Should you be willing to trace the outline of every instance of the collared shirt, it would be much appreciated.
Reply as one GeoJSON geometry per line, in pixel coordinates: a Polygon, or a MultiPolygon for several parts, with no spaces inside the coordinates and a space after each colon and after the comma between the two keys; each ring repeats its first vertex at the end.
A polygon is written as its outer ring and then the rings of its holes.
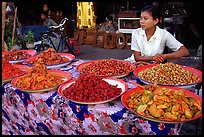
{"type": "Polygon", "coordinates": [[[56,26],[58,24],[51,19],[49,18],[43,22],[43,25],[45,25],[49,27],[52,26],[56,26]]]}
{"type": "MultiPolygon", "coordinates": [[[[157,26],[156,25],[156,30],[152,37],[151,37],[148,42],[147,39],[145,32],[146,31],[141,28],[138,28],[132,31],[131,48],[131,50],[141,52],[141,56],[153,56],[158,53],[163,53],[165,46],[169,47],[172,51],[177,51],[183,44],[178,41],[175,37],[166,30],[164,29],[162,29],[157,26]]],[[[134,55],[132,55],[131,58],[131,60],[134,60],[134,55]]]]}
{"type": "Polygon", "coordinates": [[[115,31],[113,25],[105,25],[104,27],[104,31],[116,32],[115,31]]]}

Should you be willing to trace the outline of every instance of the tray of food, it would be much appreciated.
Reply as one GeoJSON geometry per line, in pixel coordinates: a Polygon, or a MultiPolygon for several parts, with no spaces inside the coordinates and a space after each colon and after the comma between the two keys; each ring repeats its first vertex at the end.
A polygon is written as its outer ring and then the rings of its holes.
{"type": "Polygon", "coordinates": [[[43,64],[38,63],[30,69],[29,70],[27,73],[18,77],[16,77],[11,81],[11,85],[15,88],[16,88],[25,92],[38,92],[38,93],[50,91],[55,90],[62,84],[68,81],[72,78],[72,75],[70,73],[59,70],[47,70],[46,66],[43,64]]]}
{"type": "Polygon", "coordinates": [[[55,69],[63,67],[71,63],[75,58],[75,56],[71,54],[67,53],[57,53],[54,49],[50,48],[49,49],[44,51],[37,55],[29,58],[25,60],[25,63],[31,65],[33,65],[35,63],[42,62],[46,64],[47,69],[55,69]]]}
{"type": "Polygon", "coordinates": [[[139,80],[146,84],[150,84],[157,83],[158,85],[165,86],[174,86],[182,88],[189,88],[194,86],[201,82],[202,82],[202,73],[201,71],[191,67],[180,65],[169,62],[168,62],[164,64],[151,64],[139,67],[134,70],[133,73],[139,80]]]}
{"type": "Polygon", "coordinates": [[[122,104],[123,104],[125,108],[126,108],[132,112],[145,119],[156,122],[167,123],[178,123],[191,121],[200,118],[202,115],[202,97],[188,90],[176,87],[170,86],[159,86],[155,84],[153,85],[148,84],[147,86],[133,88],[124,93],[121,97],[122,104]]]}
{"type": "Polygon", "coordinates": [[[135,64],[132,63],[128,61],[113,59],[103,59],[101,60],[94,60],[85,62],[78,65],[76,69],[81,73],[79,74],[89,74],[97,76],[101,76],[110,77],[119,78],[124,77],[126,76],[136,68],[135,64]]]}
{"type": "Polygon", "coordinates": [[[2,52],[2,57],[7,60],[11,63],[17,63],[22,62],[30,57],[31,57],[37,54],[38,53],[34,50],[21,50],[13,49],[15,50],[5,51],[7,52],[2,52]]]}
{"type": "Polygon", "coordinates": [[[81,104],[97,104],[106,103],[114,100],[120,96],[127,91],[128,87],[127,83],[120,79],[108,77],[109,78],[106,78],[98,76],[91,76],[85,75],[87,76],[81,76],[77,79],[73,80],[71,80],[61,85],[58,89],[58,94],[62,96],[64,98],[73,102],[81,104]]]}
{"type": "Polygon", "coordinates": [[[15,77],[22,75],[28,72],[28,71],[30,67],[25,65],[12,64],[8,61],[2,58],[2,83],[9,82],[15,77]]]}

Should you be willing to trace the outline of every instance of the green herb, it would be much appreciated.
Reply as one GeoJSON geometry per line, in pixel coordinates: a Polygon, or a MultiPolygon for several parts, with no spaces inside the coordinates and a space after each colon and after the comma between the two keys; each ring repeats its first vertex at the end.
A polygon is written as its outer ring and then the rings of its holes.
{"type": "Polygon", "coordinates": [[[33,32],[29,31],[28,33],[23,36],[23,40],[28,43],[30,43],[34,42],[34,36],[33,32]]]}

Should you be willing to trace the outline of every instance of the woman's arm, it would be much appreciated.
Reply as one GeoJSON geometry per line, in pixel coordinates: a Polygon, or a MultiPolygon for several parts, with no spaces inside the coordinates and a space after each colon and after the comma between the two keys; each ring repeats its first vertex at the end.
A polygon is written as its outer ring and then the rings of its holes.
{"type": "Polygon", "coordinates": [[[140,52],[136,51],[134,51],[135,62],[136,61],[148,61],[146,62],[153,61],[155,63],[160,63],[164,62],[165,58],[163,54],[157,54],[153,56],[141,56],[140,52]]]}
{"type": "Polygon", "coordinates": [[[141,53],[137,51],[134,51],[134,55],[135,61],[154,61],[156,63],[162,63],[165,59],[180,58],[178,57],[188,56],[190,55],[188,49],[186,47],[182,46],[181,46],[178,51],[176,51],[171,53],[165,54],[157,54],[153,56],[141,56],[141,53]]]}
{"type": "Polygon", "coordinates": [[[152,61],[153,57],[151,56],[141,56],[141,53],[137,51],[134,51],[133,55],[134,54],[135,61],[152,61]]]}
{"type": "Polygon", "coordinates": [[[166,58],[164,59],[169,59],[182,57],[185,56],[189,56],[190,54],[188,50],[185,46],[181,46],[177,51],[170,53],[169,53],[162,55],[166,58]]]}

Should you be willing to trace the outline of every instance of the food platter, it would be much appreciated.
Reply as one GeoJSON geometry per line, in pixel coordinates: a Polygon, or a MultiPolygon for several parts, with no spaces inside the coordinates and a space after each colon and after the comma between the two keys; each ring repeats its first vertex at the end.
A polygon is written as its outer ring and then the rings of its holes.
{"type": "Polygon", "coordinates": [[[46,92],[55,90],[62,84],[70,80],[72,77],[71,73],[62,71],[60,70],[49,70],[47,71],[53,75],[57,76],[61,76],[63,81],[62,83],[53,87],[40,89],[35,90],[23,89],[19,88],[15,86],[15,82],[17,81],[18,77],[15,77],[11,82],[11,84],[13,87],[25,92],[34,93],[32,92],[39,93],[46,92]]]}
{"type": "MultiPolygon", "coordinates": [[[[37,54],[38,53],[34,50],[20,50],[18,51],[25,52],[31,55],[31,57],[37,54]]],[[[25,59],[13,60],[9,60],[9,63],[14,63],[12,64],[22,62],[26,60],[28,58],[23,58],[25,59]]],[[[2,52],[2,57],[8,53],[9,52],[2,52]]]]}
{"type": "MultiPolygon", "coordinates": [[[[22,65],[14,64],[14,67],[19,68],[21,70],[25,71],[25,74],[27,72],[30,67],[26,65],[22,65]]],[[[22,75],[24,74],[21,74],[14,77],[5,79],[2,79],[2,83],[9,82],[14,78],[18,76],[22,75]]]]}
{"type": "MultiPolygon", "coordinates": [[[[136,93],[136,94],[140,94],[144,92],[142,88],[140,87],[135,87],[137,88],[133,88],[124,93],[121,97],[121,101],[124,107],[128,109],[130,111],[147,120],[153,121],[155,122],[166,123],[171,124],[185,122],[191,121],[199,118],[202,116],[202,110],[201,113],[190,119],[189,119],[182,121],[178,121],[162,120],[155,118],[150,117],[142,115],[138,113],[134,110],[128,107],[127,103],[126,103],[129,98],[131,94],[136,93]]],[[[184,90],[184,94],[189,96],[197,100],[202,103],[202,97],[190,91],[185,89],[182,89],[183,90],[184,90]]],[[[172,88],[170,89],[180,90],[181,88],[169,86],[167,87],[166,85],[166,88],[172,88]]]]}
{"type": "MultiPolygon", "coordinates": [[[[135,64],[128,61],[120,60],[115,60],[121,62],[122,63],[129,64],[131,66],[131,70],[126,73],[122,74],[112,75],[108,76],[110,75],[98,75],[96,76],[101,76],[108,77],[106,76],[116,78],[121,78],[126,76],[136,68],[135,64]]],[[[93,61],[89,61],[79,64],[76,68],[76,70],[80,72],[81,73],[82,73],[82,69],[94,62],[95,63],[97,63],[102,60],[91,60],[93,61]]]]}
{"type": "Polygon", "coordinates": [[[112,85],[117,85],[117,88],[121,88],[122,91],[121,91],[120,95],[116,96],[113,98],[107,100],[94,102],[81,102],[70,99],[64,96],[63,91],[64,90],[70,86],[75,83],[76,80],[71,80],[61,85],[58,89],[58,94],[62,96],[64,98],[73,102],[81,104],[97,104],[106,103],[114,100],[123,94],[127,91],[128,87],[127,83],[126,83],[122,80],[114,78],[108,77],[110,78],[104,78],[102,79],[112,85]]]}
{"type": "MultiPolygon", "coordinates": [[[[75,56],[71,54],[67,53],[58,53],[60,56],[65,57],[69,59],[69,61],[63,63],[52,65],[46,65],[46,68],[49,69],[57,69],[65,66],[71,63],[75,58],[75,56]]],[[[37,57],[37,55],[32,57],[31,57],[25,60],[25,63],[28,64],[30,64],[28,62],[33,59],[37,57]]]]}
{"type": "MultiPolygon", "coordinates": [[[[200,81],[195,83],[189,84],[179,85],[178,83],[178,85],[162,84],[157,83],[158,85],[163,86],[175,86],[180,88],[184,88],[187,89],[192,87],[196,85],[201,82],[202,82],[202,73],[201,71],[191,67],[182,65],[178,65],[180,66],[184,69],[189,71],[198,76],[199,76],[200,80],[200,81]]],[[[142,82],[146,84],[153,84],[153,82],[150,82],[146,80],[142,79],[138,76],[139,73],[149,68],[153,68],[151,67],[156,66],[160,64],[150,64],[148,65],[141,66],[137,68],[133,71],[133,74],[142,82]]]]}

